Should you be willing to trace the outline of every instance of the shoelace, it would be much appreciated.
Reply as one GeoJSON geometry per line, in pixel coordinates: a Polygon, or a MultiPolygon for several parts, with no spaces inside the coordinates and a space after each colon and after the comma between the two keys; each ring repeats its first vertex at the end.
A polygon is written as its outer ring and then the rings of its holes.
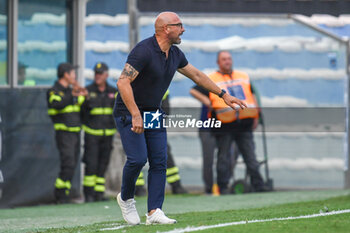
{"type": "Polygon", "coordinates": [[[132,212],[136,212],[136,208],[135,205],[136,201],[133,199],[126,201],[125,204],[124,209],[127,214],[132,212]]]}
{"type": "Polygon", "coordinates": [[[154,221],[156,222],[160,222],[161,219],[167,218],[164,213],[164,212],[160,210],[154,217],[154,221]]]}

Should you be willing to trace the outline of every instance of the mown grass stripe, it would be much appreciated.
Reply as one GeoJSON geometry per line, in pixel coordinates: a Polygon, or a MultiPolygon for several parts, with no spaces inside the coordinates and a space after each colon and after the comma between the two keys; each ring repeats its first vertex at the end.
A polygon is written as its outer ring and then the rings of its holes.
{"type": "Polygon", "coordinates": [[[188,227],[181,229],[175,229],[170,231],[162,232],[158,232],[161,233],[181,233],[198,231],[216,228],[231,226],[236,225],[240,225],[252,223],[270,222],[275,221],[281,221],[290,220],[303,219],[320,217],[325,216],[336,215],[341,214],[350,213],[350,209],[346,209],[344,210],[333,211],[329,212],[316,214],[291,217],[276,218],[266,219],[254,220],[240,221],[227,223],[223,223],[214,225],[203,226],[195,227],[188,227]]]}

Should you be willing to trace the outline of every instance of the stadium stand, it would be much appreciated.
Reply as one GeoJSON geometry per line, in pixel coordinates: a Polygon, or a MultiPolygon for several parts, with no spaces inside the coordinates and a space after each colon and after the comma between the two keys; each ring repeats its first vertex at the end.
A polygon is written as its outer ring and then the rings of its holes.
{"type": "MultiPolygon", "coordinates": [[[[267,17],[247,18],[234,17],[223,20],[223,18],[193,17],[183,17],[186,31],[183,36],[183,42],[180,46],[185,52],[191,63],[208,73],[215,69],[216,52],[222,49],[231,50],[235,63],[235,68],[246,71],[251,77],[262,97],[263,107],[288,107],[323,106],[340,107],[344,106],[344,89],[346,53],[344,46],[334,40],[304,26],[286,18],[272,19],[267,17]]],[[[303,186],[342,187],[343,182],[342,153],[343,133],[324,134],[320,136],[310,133],[297,136],[290,135],[283,137],[269,135],[269,140],[272,175],[286,168],[290,170],[290,174],[295,170],[303,170],[302,174],[294,180],[302,180],[310,167],[319,175],[327,169],[326,183],[315,183],[315,180],[306,180],[297,184],[287,180],[287,174],[276,180],[277,186],[303,186]],[[293,150],[287,149],[299,144],[304,145],[302,150],[293,150]],[[316,149],[314,145],[322,145],[316,149]],[[283,148],[283,144],[289,145],[283,148]]],[[[56,73],[55,67],[49,67],[44,63],[46,54],[49,65],[64,61],[66,44],[63,39],[56,36],[62,34],[65,17],[38,13],[29,20],[19,21],[19,52],[27,67],[27,74],[41,85],[51,85],[56,73]],[[45,31],[40,42],[30,37],[36,31],[45,31]]],[[[86,38],[85,47],[86,63],[85,74],[87,85],[93,76],[92,68],[96,61],[104,61],[111,67],[109,83],[115,83],[125,62],[128,50],[128,15],[91,15],[86,16],[86,38]]],[[[200,155],[194,150],[199,142],[178,137],[175,143],[184,143],[180,148],[174,147],[175,154],[180,154],[179,165],[189,169],[183,175],[185,184],[199,183],[200,161],[193,154],[200,155]]],[[[304,19],[342,37],[350,36],[350,15],[344,15],[337,17],[326,15],[313,15],[304,19]]],[[[173,107],[185,102],[191,106],[200,106],[190,98],[188,92],[193,83],[177,74],[170,89],[173,107]]],[[[153,34],[153,25],[154,17],[141,17],[140,22],[140,35],[141,39],[153,34]]],[[[5,56],[4,42],[0,40],[0,56],[5,56]]],[[[0,31],[5,26],[0,15],[0,31]]],[[[258,154],[261,154],[262,147],[258,145],[258,154]]],[[[262,141],[257,133],[257,142],[262,141]]]]}

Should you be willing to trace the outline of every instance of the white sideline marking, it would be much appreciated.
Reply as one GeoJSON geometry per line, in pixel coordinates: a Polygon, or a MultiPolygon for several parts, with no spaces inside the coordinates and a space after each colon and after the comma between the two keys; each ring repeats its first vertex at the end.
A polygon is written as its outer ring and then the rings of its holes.
{"type": "MultiPolygon", "coordinates": [[[[133,225],[117,225],[116,227],[102,228],[101,227],[100,231],[106,231],[117,230],[122,229],[127,227],[131,227],[133,225]]],[[[138,224],[140,225],[144,225],[144,223],[140,223],[142,224],[138,224]]]]}
{"type": "Polygon", "coordinates": [[[101,231],[105,231],[116,230],[122,229],[126,227],[128,227],[128,225],[123,225],[119,226],[107,228],[103,228],[99,230],[101,231]]]}
{"type": "Polygon", "coordinates": [[[330,211],[332,212],[323,213],[308,215],[292,217],[276,218],[267,219],[255,220],[242,221],[226,223],[205,226],[195,227],[188,227],[181,229],[175,229],[170,231],[162,232],[156,232],[159,233],[181,233],[197,231],[205,230],[214,228],[218,228],[223,227],[235,225],[241,225],[251,223],[269,222],[274,221],[294,220],[297,219],[315,218],[317,217],[335,215],[347,213],[350,213],[350,209],[345,209],[347,210],[330,211]]]}

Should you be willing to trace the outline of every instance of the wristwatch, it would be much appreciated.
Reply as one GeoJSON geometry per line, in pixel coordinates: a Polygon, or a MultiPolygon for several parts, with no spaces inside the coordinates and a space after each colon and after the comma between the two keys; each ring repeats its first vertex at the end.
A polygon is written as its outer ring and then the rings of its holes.
{"type": "Polygon", "coordinates": [[[220,94],[218,94],[218,95],[221,99],[226,92],[224,89],[222,89],[220,94]]]}

